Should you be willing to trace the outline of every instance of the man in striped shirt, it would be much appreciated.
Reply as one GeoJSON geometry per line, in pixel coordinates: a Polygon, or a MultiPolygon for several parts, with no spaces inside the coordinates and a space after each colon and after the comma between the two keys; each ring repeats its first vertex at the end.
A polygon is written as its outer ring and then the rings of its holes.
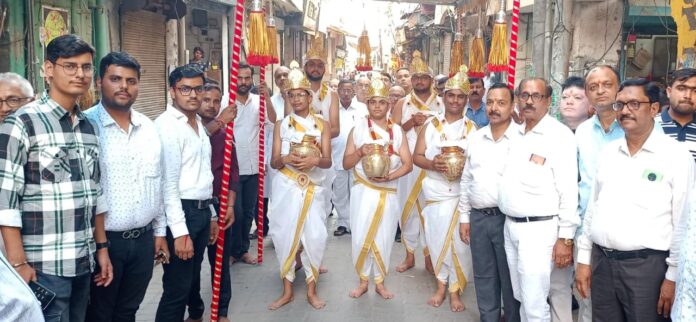
{"type": "Polygon", "coordinates": [[[675,139],[688,149],[696,162],[696,122],[693,115],[696,111],[696,69],[690,68],[678,69],[672,73],[669,81],[669,85],[666,90],[670,103],[669,108],[664,110],[656,119],[666,134],[675,139]]]}

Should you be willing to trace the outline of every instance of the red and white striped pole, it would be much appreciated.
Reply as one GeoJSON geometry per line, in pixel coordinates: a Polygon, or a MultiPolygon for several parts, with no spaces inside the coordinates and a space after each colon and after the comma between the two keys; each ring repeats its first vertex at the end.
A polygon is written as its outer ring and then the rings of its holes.
{"type": "Polygon", "coordinates": [[[520,4],[520,0],[513,0],[513,8],[511,22],[511,29],[510,50],[508,70],[508,85],[510,89],[514,89],[515,83],[516,62],[518,43],[519,20],[520,4]]]}
{"type": "MultiPolygon", "coordinates": [[[[259,158],[258,195],[258,209],[257,230],[258,234],[257,243],[257,260],[258,264],[263,264],[263,250],[264,246],[263,242],[264,236],[264,198],[265,170],[265,110],[266,112],[265,95],[260,95],[259,112],[259,158]]],[[[260,83],[265,85],[265,65],[260,66],[260,83]]]]}
{"type": "MultiPolygon", "coordinates": [[[[233,105],[236,100],[238,76],[238,71],[240,60],[241,38],[244,7],[244,0],[237,0],[235,11],[234,33],[231,57],[231,66],[229,86],[229,106],[233,105]]],[[[227,124],[225,131],[225,139],[223,169],[223,173],[220,200],[220,210],[218,224],[221,228],[224,226],[228,206],[233,206],[228,204],[229,184],[231,173],[233,134],[233,121],[227,124]]],[[[223,260],[230,260],[223,255],[225,235],[225,231],[220,230],[218,234],[215,261],[213,272],[213,279],[211,309],[211,321],[217,321],[218,317],[220,288],[222,273],[222,266],[223,260]]]]}

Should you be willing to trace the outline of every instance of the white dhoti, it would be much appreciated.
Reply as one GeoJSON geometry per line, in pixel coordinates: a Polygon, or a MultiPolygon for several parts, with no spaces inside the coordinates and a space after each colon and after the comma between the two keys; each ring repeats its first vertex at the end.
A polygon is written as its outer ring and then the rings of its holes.
{"type": "Polygon", "coordinates": [[[414,253],[416,248],[420,245],[426,246],[424,250],[424,256],[430,255],[423,235],[423,221],[422,210],[425,201],[421,193],[422,187],[422,181],[425,176],[425,172],[414,165],[413,171],[399,179],[397,193],[401,211],[399,224],[401,231],[401,240],[406,249],[410,253],[414,253]]]}
{"type": "Polygon", "coordinates": [[[426,201],[426,205],[423,212],[426,243],[431,254],[436,277],[441,282],[449,285],[449,292],[462,292],[466,286],[473,273],[471,250],[469,246],[462,242],[459,236],[459,213],[457,209],[459,198],[459,182],[449,182],[426,177],[423,181],[423,191],[426,201]]]}
{"type": "Polygon", "coordinates": [[[325,199],[321,195],[326,193],[325,188],[320,185],[316,185],[310,181],[305,187],[301,187],[297,179],[300,174],[286,167],[280,170],[274,178],[273,186],[273,198],[271,202],[269,214],[269,236],[273,240],[277,257],[280,264],[280,277],[285,278],[292,282],[295,277],[295,260],[298,250],[302,247],[301,261],[306,274],[307,282],[317,281],[319,275],[318,268],[321,263],[326,245],[327,234],[324,222],[326,218],[325,199]]]}

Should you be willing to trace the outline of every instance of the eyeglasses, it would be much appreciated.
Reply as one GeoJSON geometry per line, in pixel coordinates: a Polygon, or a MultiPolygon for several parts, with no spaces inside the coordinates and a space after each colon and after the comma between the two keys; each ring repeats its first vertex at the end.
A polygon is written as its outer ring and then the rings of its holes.
{"type": "Polygon", "coordinates": [[[191,87],[187,86],[179,86],[181,87],[176,87],[180,93],[180,94],[184,96],[188,96],[191,94],[192,90],[196,92],[196,94],[200,94],[204,92],[204,86],[191,87]]]}
{"type": "Polygon", "coordinates": [[[0,100],[0,106],[4,105],[2,104],[7,104],[8,106],[12,108],[16,108],[20,107],[25,104],[30,100],[33,98],[31,97],[10,97],[4,100],[0,100]]]}
{"type": "Polygon", "coordinates": [[[306,98],[309,94],[305,92],[296,94],[288,93],[287,95],[288,99],[293,100],[291,99],[298,98],[306,98]]]}
{"type": "Polygon", "coordinates": [[[637,110],[640,108],[641,104],[649,104],[652,102],[646,101],[638,101],[620,102],[618,101],[612,104],[612,108],[616,111],[621,111],[626,106],[627,106],[632,110],[637,110]]]}
{"type": "Polygon", "coordinates": [[[547,96],[539,93],[528,94],[530,93],[522,93],[518,96],[520,97],[521,101],[526,102],[530,97],[532,98],[532,102],[536,103],[540,101],[547,96]]]}
{"type": "Polygon", "coordinates": [[[62,64],[55,63],[55,65],[60,66],[63,68],[65,74],[69,76],[73,76],[77,73],[78,69],[82,70],[84,75],[92,75],[94,69],[92,64],[84,64],[80,66],[76,64],[72,63],[62,64]]]}

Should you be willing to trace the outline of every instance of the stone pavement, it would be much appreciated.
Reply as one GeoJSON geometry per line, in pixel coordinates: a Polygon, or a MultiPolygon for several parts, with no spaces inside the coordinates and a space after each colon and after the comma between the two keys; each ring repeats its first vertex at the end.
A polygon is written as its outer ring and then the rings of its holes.
{"type": "MultiPolygon", "coordinates": [[[[473,282],[470,282],[462,295],[466,308],[464,312],[455,313],[450,311],[448,298],[439,309],[431,307],[425,302],[436,289],[435,278],[424,270],[422,251],[416,257],[416,267],[404,273],[398,273],[393,270],[401,261],[405,255],[405,250],[402,244],[395,242],[388,275],[385,282],[388,289],[395,293],[395,299],[383,300],[374,291],[374,284],[370,283],[370,291],[358,299],[351,299],[347,293],[358,284],[359,280],[352,264],[351,257],[350,235],[334,237],[335,216],[329,219],[329,238],[324,263],[330,272],[321,275],[318,286],[318,294],[328,303],[323,310],[313,310],[305,299],[306,289],[303,270],[299,271],[294,285],[295,297],[294,301],[277,311],[269,311],[266,307],[281,294],[282,286],[279,276],[278,264],[273,247],[265,248],[263,265],[255,266],[239,263],[232,265],[232,288],[233,294],[229,309],[231,321],[330,321],[334,322],[347,321],[415,321],[454,321],[463,322],[479,320],[473,282]]],[[[137,321],[153,321],[162,290],[162,269],[159,265],[155,271],[144,300],[137,315],[137,321]]],[[[204,321],[208,321],[212,286],[208,283],[210,270],[206,258],[203,263],[201,292],[207,308],[204,321]]],[[[249,251],[256,255],[256,242],[254,241],[249,251]]]]}

